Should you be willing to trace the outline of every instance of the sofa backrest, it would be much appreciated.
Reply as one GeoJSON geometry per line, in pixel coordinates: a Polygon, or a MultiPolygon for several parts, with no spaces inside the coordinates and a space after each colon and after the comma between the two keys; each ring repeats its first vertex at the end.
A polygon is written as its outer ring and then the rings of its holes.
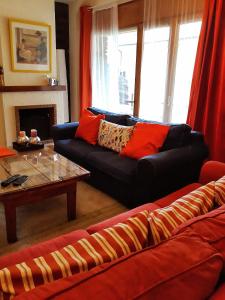
{"type": "Polygon", "coordinates": [[[174,230],[173,235],[176,235],[187,230],[192,230],[201,236],[206,241],[221,253],[223,257],[224,261],[224,273],[225,271],[225,205],[224,205],[206,214],[192,219],[184,223],[174,230]]]}
{"type": "MultiPolygon", "coordinates": [[[[136,124],[138,122],[144,122],[156,124],[162,124],[169,125],[171,126],[169,132],[165,141],[163,145],[160,150],[161,151],[166,151],[171,149],[176,148],[182,147],[191,143],[192,139],[192,135],[196,136],[196,133],[192,131],[190,126],[186,124],[181,124],[165,123],[147,120],[131,116],[124,114],[119,114],[103,110],[93,107],[89,107],[88,110],[97,115],[98,114],[105,114],[106,118],[106,122],[107,121],[118,124],[128,126],[132,126],[136,124]]],[[[197,136],[197,138],[201,138],[199,137],[197,136]]]]}
{"type": "Polygon", "coordinates": [[[92,113],[96,115],[100,114],[104,114],[105,116],[105,120],[112,123],[116,123],[117,124],[126,126],[127,124],[127,119],[129,116],[125,114],[119,114],[107,111],[93,107],[89,107],[88,110],[92,112],[92,113]]]}
{"type": "Polygon", "coordinates": [[[186,145],[190,143],[190,140],[191,128],[189,125],[185,124],[181,124],[165,123],[147,120],[130,116],[127,119],[127,126],[131,126],[136,124],[138,122],[143,122],[156,124],[169,125],[170,129],[166,139],[163,145],[160,150],[161,151],[166,151],[174,148],[178,148],[186,145]]]}

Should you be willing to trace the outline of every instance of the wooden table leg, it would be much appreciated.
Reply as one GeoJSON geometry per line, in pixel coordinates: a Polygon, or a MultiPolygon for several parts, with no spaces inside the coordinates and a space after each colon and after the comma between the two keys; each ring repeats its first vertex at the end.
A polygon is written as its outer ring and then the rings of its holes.
{"type": "Polygon", "coordinates": [[[76,218],[76,197],[77,183],[74,183],[70,190],[67,193],[67,213],[68,221],[73,220],[76,218]]]}
{"type": "Polygon", "coordinates": [[[12,243],[17,241],[16,226],[16,207],[13,205],[9,203],[4,203],[5,212],[6,226],[6,230],[8,243],[12,243]]]}

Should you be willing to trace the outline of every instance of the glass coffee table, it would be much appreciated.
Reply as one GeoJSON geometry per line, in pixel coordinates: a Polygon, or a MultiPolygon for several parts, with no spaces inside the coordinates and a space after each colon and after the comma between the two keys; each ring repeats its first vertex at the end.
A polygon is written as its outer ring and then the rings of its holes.
{"type": "Polygon", "coordinates": [[[76,216],[76,194],[77,182],[90,176],[90,172],[47,147],[45,149],[20,153],[15,156],[8,157],[0,159],[0,182],[11,176],[17,174],[28,176],[28,180],[20,186],[16,187],[12,185],[5,187],[0,186],[0,201],[4,204],[6,223],[7,239],[9,243],[17,241],[16,228],[16,208],[27,204],[37,202],[50,197],[66,193],[67,195],[67,212],[68,220],[73,220],[76,216]]]}

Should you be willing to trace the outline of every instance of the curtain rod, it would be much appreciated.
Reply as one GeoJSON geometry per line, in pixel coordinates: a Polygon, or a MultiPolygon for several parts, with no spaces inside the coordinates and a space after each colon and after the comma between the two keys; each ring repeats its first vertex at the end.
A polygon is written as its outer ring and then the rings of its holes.
{"type": "Polygon", "coordinates": [[[90,6],[89,8],[94,10],[98,10],[105,9],[112,7],[114,5],[118,5],[130,2],[133,0],[120,0],[118,1],[113,1],[109,3],[102,4],[98,4],[94,6],[90,6]]]}

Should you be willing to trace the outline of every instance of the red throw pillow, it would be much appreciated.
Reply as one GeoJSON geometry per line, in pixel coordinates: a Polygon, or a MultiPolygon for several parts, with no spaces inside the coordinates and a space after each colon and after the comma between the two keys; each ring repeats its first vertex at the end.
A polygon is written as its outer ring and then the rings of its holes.
{"type": "Polygon", "coordinates": [[[100,115],[102,114],[96,115],[95,115],[91,112],[87,110],[84,110],[81,116],[77,130],[75,136],[82,139],[91,144],[94,145],[97,143],[99,127],[100,125],[100,121],[101,119],[105,119],[105,115],[100,115]]]}
{"type": "Polygon", "coordinates": [[[8,148],[2,147],[0,147],[0,158],[3,157],[16,155],[16,152],[8,148]]]}
{"type": "Polygon", "coordinates": [[[157,153],[164,142],[168,133],[170,127],[165,125],[146,123],[140,123],[138,122],[135,126],[133,133],[130,140],[120,153],[123,156],[127,156],[136,159],[138,159],[145,156],[157,153]]]}

